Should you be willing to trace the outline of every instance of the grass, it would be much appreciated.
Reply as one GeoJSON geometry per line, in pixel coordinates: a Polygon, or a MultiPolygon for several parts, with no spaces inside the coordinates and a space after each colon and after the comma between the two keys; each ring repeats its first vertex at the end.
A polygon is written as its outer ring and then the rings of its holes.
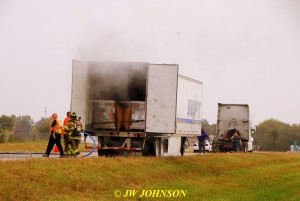
{"type": "Polygon", "coordinates": [[[0,200],[175,200],[233,201],[296,200],[300,200],[300,192],[298,191],[300,183],[300,154],[292,153],[239,153],[235,154],[219,154],[197,155],[181,157],[168,157],[156,158],[150,157],[78,158],[63,159],[55,158],[38,158],[9,161],[0,161],[0,173],[1,177],[0,188],[0,200]],[[155,190],[186,190],[186,197],[169,198],[163,197],[138,198],[142,190],[155,190]],[[131,198],[115,197],[116,190],[120,191],[122,197],[129,189],[138,191],[137,196],[131,198]]]}

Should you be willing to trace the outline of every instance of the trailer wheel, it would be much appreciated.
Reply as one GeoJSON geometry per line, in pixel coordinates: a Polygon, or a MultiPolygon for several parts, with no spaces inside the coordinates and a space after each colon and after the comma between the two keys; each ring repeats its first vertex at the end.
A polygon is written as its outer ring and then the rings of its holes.
{"type": "Polygon", "coordinates": [[[113,157],[118,155],[118,153],[113,150],[102,150],[98,149],[98,156],[102,156],[109,157],[109,156],[113,157]]]}
{"type": "Polygon", "coordinates": [[[105,156],[105,150],[98,149],[98,156],[105,156]]]}
{"type": "Polygon", "coordinates": [[[243,143],[243,148],[245,153],[248,152],[248,148],[246,144],[245,146],[243,143]]]}
{"type": "Polygon", "coordinates": [[[181,140],[181,145],[180,150],[181,156],[183,156],[185,151],[185,143],[187,139],[185,138],[187,137],[182,137],[181,140]]]}
{"type": "Polygon", "coordinates": [[[150,155],[149,150],[149,144],[147,141],[144,146],[144,149],[142,151],[142,156],[149,156],[150,155]]]}
{"type": "Polygon", "coordinates": [[[219,148],[220,152],[225,152],[225,151],[222,144],[220,144],[219,148]]]}

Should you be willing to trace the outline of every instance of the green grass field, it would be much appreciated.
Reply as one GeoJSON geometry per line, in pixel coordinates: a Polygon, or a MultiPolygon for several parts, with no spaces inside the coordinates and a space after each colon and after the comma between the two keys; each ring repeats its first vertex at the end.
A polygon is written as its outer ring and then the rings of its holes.
{"type": "MultiPolygon", "coordinates": [[[[121,157],[107,158],[103,157],[95,158],[35,158],[22,160],[0,161],[0,173],[1,177],[0,188],[0,200],[168,200],[241,201],[296,200],[300,200],[300,154],[294,153],[240,153],[236,154],[217,154],[197,155],[181,157],[163,157],[159,158],[149,157],[121,157]],[[136,190],[136,195],[129,198],[124,197],[127,190],[136,190]],[[166,194],[160,193],[155,194],[155,190],[170,190],[166,194]],[[149,190],[147,196],[139,197],[143,194],[143,190],[149,190]],[[180,194],[177,192],[185,192],[180,194]]],[[[1,144],[0,149],[6,146],[1,144]]]]}

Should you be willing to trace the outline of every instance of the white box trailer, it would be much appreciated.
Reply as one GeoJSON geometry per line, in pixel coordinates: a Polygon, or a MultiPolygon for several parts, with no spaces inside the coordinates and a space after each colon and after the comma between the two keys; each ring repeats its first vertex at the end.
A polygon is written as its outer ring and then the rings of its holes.
{"type": "Polygon", "coordinates": [[[198,135],[201,133],[202,108],[202,82],[183,76],[178,74],[178,65],[174,64],[156,64],[133,62],[91,62],[73,61],[72,78],[71,111],[76,112],[78,116],[81,116],[81,121],[88,133],[98,138],[97,147],[99,155],[132,154],[142,153],[144,155],[178,155],[183,154],[185,141],[187,137],[198,135]],[[106,127],[101,127],[101,119],[106,119],[106,122],[102,122],[106,127]],[[96,119],[97,111],[103,112],[96,119]],[[115,111],[111,108],[113,103],[115,103],[115,111]],[[115,124],[115,129],[110,129],[112,124],[115,124]],[[114,119],[115,122],[108,122],[108,119],[114,119]],[[103,109],[105,104],[110,108],[103,109]],[[101,108],[94,108],[99,104],[101,108]],[[104,111],[110,111],[109,115],[104,111]],[[116,115],[112,118],[112,112],[116,115]]]}
{"type": "Polygon", "coordinates": [[[240,134],[242,142],[242,146],[240,146],[238,150],[246,152],[249,151],[253,151],[252,145],[253,139],[251,136],[251,126],[249,110],[249,106],[246,104],[226,104],[218,103],[218,109],[216,137],[213,143],[213,151],[222,151],[220,152],[232,151],[232,142],[230,138],[233,134],[235,130],[238,130],[240,134]]]}

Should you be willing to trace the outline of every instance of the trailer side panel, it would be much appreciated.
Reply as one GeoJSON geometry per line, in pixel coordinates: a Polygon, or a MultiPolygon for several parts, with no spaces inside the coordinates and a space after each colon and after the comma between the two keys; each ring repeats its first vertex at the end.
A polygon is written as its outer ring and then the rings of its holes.
{"type": "Polygon", "coordinates": [[[189,134],[197,135],[201,133],[202,115],[202,94],[203,86],[202,82],[180,75],[178,75],[178,83],[177,106],[177,115],[176,119],[177,123],[176,134],[188,135],[189,134]]]}

